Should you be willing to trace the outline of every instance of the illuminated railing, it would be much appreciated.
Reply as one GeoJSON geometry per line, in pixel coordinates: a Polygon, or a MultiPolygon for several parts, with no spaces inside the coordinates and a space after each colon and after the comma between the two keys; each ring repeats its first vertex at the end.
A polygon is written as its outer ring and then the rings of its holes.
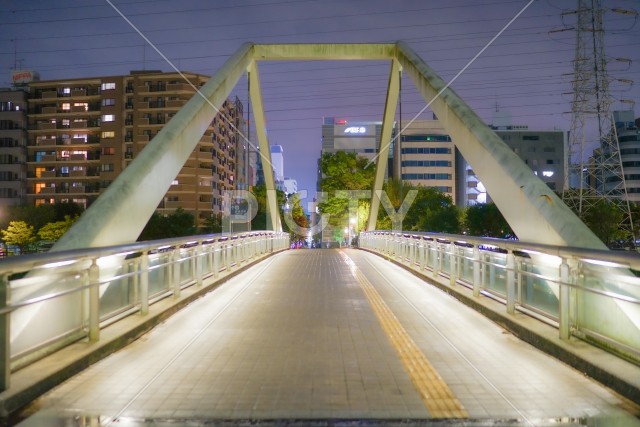
{"type": "Polygon", "coordinates": [[[12,372],[81,339],[97,342],[102,328],[135,313],[147,316],[150,305],[167,297],[179,297],[181,290],[191,286],[202,287],[242,266],[275,252],[289,247],[289,234],[265,231],[222,235],[193,236],[109,247],[45,253],[12,257],[0,261],[0,365],[0,391],[8,389],[12,372]]]}
{"type": "Polygon", "coordinates": [[[435,280],[445,287],[465,286],[472,290],[473,297],[486,296],[505,303],[507,314],[522,312],[558,327],[560,339],[566,340],[574,336],[601,346],[621,356],[640,363],[640,255],[633,252],[593,250],[528,243],[518,241],[439,234],[375,231],[359,234],[359,246],[385,256],[435,280]]]}

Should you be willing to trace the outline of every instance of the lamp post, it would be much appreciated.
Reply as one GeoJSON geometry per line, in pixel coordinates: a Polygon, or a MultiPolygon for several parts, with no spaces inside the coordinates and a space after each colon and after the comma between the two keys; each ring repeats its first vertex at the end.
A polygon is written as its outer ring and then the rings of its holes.
{"type": "Polygon", "coordinates": [[[349,238],[349,245],[351,245],[353,237],[355,237],[355,236],[357,232],[357,217],[351,217],[350,220],[349,231],[350,229],[349,238]]]}

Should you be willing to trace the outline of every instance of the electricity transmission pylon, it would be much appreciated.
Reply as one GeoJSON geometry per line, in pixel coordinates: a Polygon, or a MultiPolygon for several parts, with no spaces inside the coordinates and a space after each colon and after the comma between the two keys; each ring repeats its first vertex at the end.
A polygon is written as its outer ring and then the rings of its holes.
{"type": "Polygon", "coordinates": [[[633,226],[615,125],[612,120],[611,106],[613,101],[609,91],[609,80],[604,42],[603,10],[601,0],[577,0],[578,6],[575,11],[566,12],[562,15],[576,14],[576,42],[572,88],[573,93],[568,153],[563,194],[563,201],[583,219],[590,210],[603,201],[621,212],[619,227],[631,241],[635,242],[633,234],[633,226]],[[595,133],[595,140],[589,140],[588,133],[595,133]]]}

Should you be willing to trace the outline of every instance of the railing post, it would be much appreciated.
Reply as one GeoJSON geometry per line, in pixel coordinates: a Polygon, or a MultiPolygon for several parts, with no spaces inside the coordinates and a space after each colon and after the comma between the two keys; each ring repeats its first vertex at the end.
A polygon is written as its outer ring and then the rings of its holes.
{"type": "Polygon", "coordinates": [[[481,274],[480,249],[476,244],[473,249],[473,297],[479,297],[480,293],[481,279],[481,274]]]}
{"type": "Polygon", "coordinates": [[[569,285],[570,269],[566,258],[562,258],[562,262],[559,268],[559,336],[561,340],[570,340],[570,287],[569,285]]]}
{"type": "Polygon", "coordinates": [[[437,258],[434,258],[434,262],[433,277],[437,277],[439,273],[442,269],[443,259],[443,255],[444,251],[443,246],[445,246],[439,243],[441,242],[435,241],[435,249],[434,256],[437,258]]]}
{"type": "Polygon", "coordinates": [[[506,279],[507,302],[506,306],[508,314],[515,314],[515,298],[516,294],[515,273],[515,257],[512,251],[510,249],[507,254],[506,271],[506,279]]]}
{"type": "Polygon", "coordinates": [[[99,268],[94,258],[91,265],[88,270],[87,280],[89,289],[89,342],[97,342],[99,338],[99,268]]]}
{"type": "Polygon", "coordinates": [[[203,251],[202,242],[198,242],[198,243],[194,250],[195,254],[195,261],[194,265],[195,273],[194,271],[196,286],[201,287],[203,284],[203,259],[202,261],[203,251]]]}
{"type": "Polygon", "coordinates": [[[456,247],[454,242],[450,242],[449,249],[450,247],[449,263],[449,267],[450,273],[449,271],[450,279],[450,286],[455,286],[456,282],[456,277],[457,279],[456,272],[457,272],[456,267],[457,260],[456,255],[456,247]]]}
{"type": "Polygon", "coordinates": [[[11,313],[8,309],[10,298],[10,286],[8,276],[3,274],[0,278],[0,310],[8,310],[0,315],[0,332],[2,335],[0,346],[0,362],[2,365],[0,369],[0,392],[8,390],[10,386],[11,360],[11,346],[10,327],[11,313]]]}
{"type": "Polygon", "coordinates": [[[229,273],[231,266],[229,251],[229,246],[228,246],[230,241],[225,241],[223,246],[224,252],[224,257],[225,269],[226,273],[229,273]]]}
{"type": "Polygon", "coordinates": [[[148,251],[144,251],[141,256],[139,264],[139,284],[140,288],[139,292],[140,298],[140,315],[147,315],[149,312],[149,256],[148,251]]]}
{"type": "Polygon", "coordinates": [[[218,278],[219,277],[220,269],[220,263],[221,265],[220,259],[222,256],[222,244],[219,242],[215,242],[213,248],[213,255],[212,266],[214,278],[218,278]],[[217,251],[215,250],[218,249],[217,251]]]}
{"type": "Polygon", "coordinates": [[[172,272],[171,285],[174,297],[180,297],[180,278],[181,274],[180,261],[180,247],[176,247],[173,251],[172,256],[172,272]]]}

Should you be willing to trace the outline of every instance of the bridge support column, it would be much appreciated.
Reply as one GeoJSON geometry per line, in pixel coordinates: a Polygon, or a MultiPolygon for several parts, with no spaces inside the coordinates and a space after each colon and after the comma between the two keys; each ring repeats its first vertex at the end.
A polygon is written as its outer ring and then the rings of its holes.
{"type": "Polygon", "coordinates": [[[88,333],[90,342],[97,342],[99,338],[99,268],[94,258],[91,265],[88,270],[87,280],[89,299],[89,329],[88,333]]]}

